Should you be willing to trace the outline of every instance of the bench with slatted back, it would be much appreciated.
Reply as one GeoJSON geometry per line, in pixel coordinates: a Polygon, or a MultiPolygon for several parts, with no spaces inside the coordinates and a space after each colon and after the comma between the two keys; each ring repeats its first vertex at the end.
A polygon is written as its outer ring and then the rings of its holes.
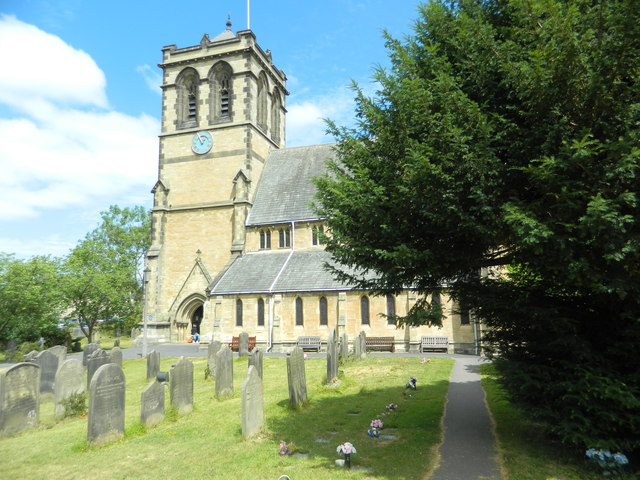
{"type": "Polygon", "coordinates": [[[305,350],[314,350],[320,353],[321,345],[321,336],[299,336],[297,342],[297,346],[305,350]]]}
{"type": "Polygon", "coordinates": [[[444,336],[421,336],[421,352],[428,350],[432,351],[439,350],[437,351],[444,350],[446,353],[448,350],[448,337],[444,336]]]}
{"type": "MultiPolygon", "coordinates": [[[[239,351],[239,338],[238,336],[234,336],[233,338],[232,336],[232,341],[228,344],[229,348],[233,351],[239,351]]],[[[248,337],[248,344],[249,342],[248,349],[250,353],[255,347],[256,343],[256,338],[255,336],[251,337],[252,336],[248,337]]]]}
{"type": "Polygon", "coordinates": [[[395,338],[391,336],[392,337],[373,337],[365,336],[365,342],[366,350],[379,351],[386,351],[395,352],[395,338]]]}

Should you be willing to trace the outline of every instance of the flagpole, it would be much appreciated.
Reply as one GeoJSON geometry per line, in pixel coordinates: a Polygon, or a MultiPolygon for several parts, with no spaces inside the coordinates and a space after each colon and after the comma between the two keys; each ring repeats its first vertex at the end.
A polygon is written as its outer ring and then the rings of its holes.
{"type": "Polygon", "coordinates": [[[247,30],[250,30],[250,0],[247,0],[247,30]]]}

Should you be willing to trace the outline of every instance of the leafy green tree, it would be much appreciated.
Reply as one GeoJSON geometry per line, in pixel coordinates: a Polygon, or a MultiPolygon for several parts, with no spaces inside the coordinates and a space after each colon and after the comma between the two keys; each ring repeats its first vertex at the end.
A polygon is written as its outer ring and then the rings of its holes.
{"type": "MultiPolygon", "coordinates": [[[[354,285],[392,294],[409,285],[426,294],[445,287],[462,304],[472,305],[488,327],[488,353],[499,353],[501,371],[512,398],[549,424],[550,431],[567,444],[582,448],[592,446],[640,451],[640,401],[640,232],[638,227],[640,180],[638,166],[640,155],[640,2],[629,0],[477,0],[437,1],[422,5],[413,36],[401,41],[386,37],[392,67],[373,73],[380,90],[370,99],[355,85],[358,124],[353,128],[329,127],[339,142],[331,175],[319,180],[319,211],[332,231],[326,248],[346,267],[335,274],[354,285]],[[509,272],[501,277],[486,274],[494,267],[509,272]]],[[[408,324],[439,323],[440,315],[424,300],[403,321],[408,324]]]]}
{"type": "Polygon", "coordinates": [[[144,254],[149,247],[150,215],[143,207],[123,208],[111,206],[108,212],[102,212],[102,223],[79,243],[65,260],[63,288],[65,299],[69,307],[68,318],[77,318],[88,340],[92,340],[94,330],[99,320],[123,320],[126,325],[137,322],[141,316],[142,282],[141,271],[144,254]]]}
{"type": "Polygon", "coordinates": [[[0,254],[0,340],[14,339],[18,344],[27,341],[35,341],[41,337],[48,337],[51,331],[55,331],[57,325],[62,315],[62,302],[59,286],[60,270],[60,263],[59,259],[46,256],[36,256],[26,260],[17,259],[12,255],[0,254]]]}

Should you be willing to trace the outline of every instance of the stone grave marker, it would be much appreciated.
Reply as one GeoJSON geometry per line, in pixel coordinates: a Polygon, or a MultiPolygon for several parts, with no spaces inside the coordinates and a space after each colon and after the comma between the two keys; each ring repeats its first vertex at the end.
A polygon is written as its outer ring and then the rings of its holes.
{"type": "Polygon", "coordinates": [[[340,354],[343,364],[347,365],[346,364],[348,361],[348,355],[349,351],[348,342],[348,337],[347,332],[343,333],[341,337],[340,348],[340,354]]]}
{"type": "Polygon", "coordinates": [[[89,385],[89,400],[87,442],[96,445],[120,439],[124,434],[125,404],[125,377],[121,368],[117,365],[108,363],[99,367],[95,372],[89,385]]]}
{"type": "Polygon", "coordinates": [[[60,368],[63,363],[66,359],[67,353],[67,349],[65,346],[57,345],[52,347],[51,347],[47,350],[58,358],[58,368],[60,368]]]}
{"type": "Polygon", "coordinates": [[[326,370],[327,374],[327,384],[331,384],[333,380],[338,378],[338,347],[334,333],[334,329],[332,329],[329,334],[327,342],[327,356],[326,358],[327,364],[326,370]]]}
{"type": "Polygon", "coordinates": [[[160,382],[152,381],[143,391],[141,395],[141,408],[140,423],[147,427],[151,427],[158,424],[163,421],[165,413],[165,394],[164,387],[160,382]]]}
{"type": "Polygon", "coordinates": [[[208,346],[208,366],[211,376],[214,377],[216,376],[216,354],[221,349],[222,343],[216,340],[211,342],[208,346]]]}
{"type": "Polygon", "coordinates": [[[17,363],[0,374],[0,436],[10,436],[18,433],[28,428],[32,428],[38,426],[39,416],[40,392],[40,367],[32,363],[17,363]]]}
{"type": "Polygon", "coordinates": [[[86,344],[83,350],[83,365],[87,367],[88,361],[88,359],[91,354],[100,348],[98,344],[94,343],[88,343],[90,344],[86,344]]]}
{"type": "Polygon", "coordinates": [[[113,347],[109,352],[109,363],[112,363],[117,365],[122,368],[123,360],[123,355],[122,350],[118,347],[113,347]]]}
{"type": "Polygon", "coordinates": [[[291,407],[296,408],[306,403],[307,401],[306,380],[306,376],[304,360],[304,351],[299,347],[295,347],[287,358],[287,366],[289,393],[289,402],[291,407]]]}
{"type": "Polygon", "coordinates": [[[252,365],[248,367],[247,376],[242,385],[241,395],[242,427],[242,434],[244,438],[248,438],[257,432],[262,428],[264,421],[263,388],[262,381],[255,366],[252,365]]]}
{"type": "Polygon", "coordinates": [[[54,386],[56,373],[58,369],[58,357],[47,350],[41,352],[34,358],[33,362],[40,366],[40,392],[50,394],[54,393],[54,386]]]}
{"type": "Polygon", "coordinates": [[[217,353],[216,356],[216,366],[215,389],[216,397],[220,399],[226,398],[232,396],[234,392],[233,381],[233,354],[227,345],[223,345],[217,353]]]}
{"type": "Polygon", "coordinates": [[[256,369],[261,379],[263,379],[263,354],[262,350],[256,347],[251,353],[248,358],[248,366],[254,366],[256,369]]]}
{"type": "Polygon", "coordinates": [[[249,336],[247,332],[241,332],[239,335],[239,357],[244,357],[248,356],[249,352],[249,336]]]}
{"type": "Polygon", "coordinates": [[[146,361],[147,359],[147,366],[146,379],[155,379],[158,372],[160,368],[160,354],[157,350],[152,350],[147,356],[146,361]]]}
{"type": "Polygon", "coordinates": [[[24,355],[24,362],[30,363],[28,362],[34,363],[36,358],[40,352],[36,350],[33,350],[24,355]]]}
{"type": "Polygon", "coordinates": [[[102,366],[110,363],[110,357],[108,352],[99,348],[88,357],[87,362],[87,385],[89,385],[96,371],[102,366]]]}
{"type": "Polygon", "coordinates": [[[170,370],[170,401],[172,406],[177,410],[178,414],[183,415],[192,412],[193,408],[193,363],[189,360],[181,357],[170,370]]]}
{"type": "Polygon", "coordinates": [[[74,394],[85,392],[85,371],[81,361],[74,359],[67,359],[61,365],[56,373],[54,391],[54,413],[56,418],[63,418],[66,410],[62,402],[74,394]]]}

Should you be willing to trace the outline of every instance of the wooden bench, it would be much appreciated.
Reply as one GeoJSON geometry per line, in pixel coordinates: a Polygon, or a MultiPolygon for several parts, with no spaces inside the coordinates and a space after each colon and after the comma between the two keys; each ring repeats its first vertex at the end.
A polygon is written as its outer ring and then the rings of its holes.
{"type": "Polygon", "coordinates": [[[366,350],[379,351],[387,351],[394,352],[395,350],[395,338],[391,336],[392,337],[371,337],[365,336],[365,342],[366,350]]]}
{"type": "Polygon", "coordinates": [[[444,336],[421,336],[421,346],[420,351],[423,352],[426,350],[444,350],[446,353],[448,350],[448,337],[444,336]]]}
{"type": "MultiPolygon", "coordinates": [[[[238,336],[234,336],[233,338],[232,336],[232,341],[228,344],[229,348],[233,351],[239,351],[239,338],[238,336]]],[[[251,337],[252,336],[248,337],[248,351],[250,352],[255,348],[256,344],[256,338],[255,336],[251,337]]]]}
{"type": "Polygon", "coordinates": [[[297,342],[297,346],[305,350],[314,350],[320,353],[321,345],[321,336],[299,336],[297,342]]]}

